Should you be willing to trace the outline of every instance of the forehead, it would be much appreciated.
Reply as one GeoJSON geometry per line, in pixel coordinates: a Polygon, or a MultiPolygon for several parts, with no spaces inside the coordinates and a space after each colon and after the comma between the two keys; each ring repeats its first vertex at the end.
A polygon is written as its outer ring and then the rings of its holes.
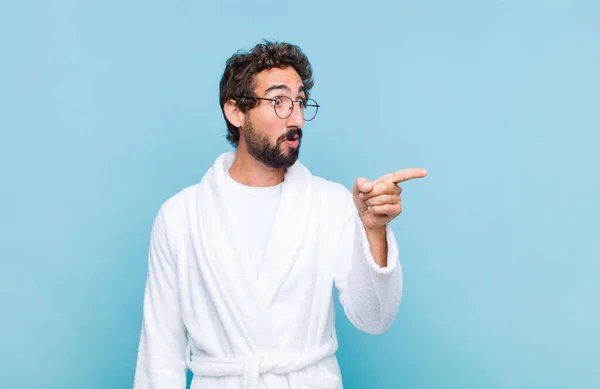
{"type": "Polygon", "coordinates": [[[283,69],[275,68],[261,71],[261,72],[255,75],[254,81],[254,88],[256,93],[262,93],[271,86],[276,85],[285,85],[295,92],[303,83],[300,77],[294,68],[290,66],[283,69]]]}

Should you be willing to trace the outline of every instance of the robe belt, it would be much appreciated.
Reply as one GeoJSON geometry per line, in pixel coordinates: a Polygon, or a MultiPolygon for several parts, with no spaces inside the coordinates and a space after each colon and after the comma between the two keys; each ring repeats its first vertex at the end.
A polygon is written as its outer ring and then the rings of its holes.
{"type": "Polygon", "coordinates": [[[228,358],[207,358],[192,356],[188,362],[188,366],[195,375],[215,377],[234,376],[242,376],[243,381],[242,386],[243,389],[257,389],[260,375],[267,373],[283,375],[299,371],[322,360],[335,354],[337,347],[337,342],[331,343],[314,349],[307,350],[300,354],[289,353],[285,352],[271,352],[263,354],[257,354],[244,359],[228,358]]]}

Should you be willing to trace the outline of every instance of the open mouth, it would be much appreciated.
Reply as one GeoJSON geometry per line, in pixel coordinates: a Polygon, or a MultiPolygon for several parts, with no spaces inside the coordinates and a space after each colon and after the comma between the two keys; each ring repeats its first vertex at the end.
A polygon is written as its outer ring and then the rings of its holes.
{"type": "Polygon", "coordinates": [[[299,144],[299,137],[297,136],[295,136],[291,138],[288,138],[283,142],[290,146],[295,147],[297,147],[299,144]]]}
{"type": "Polygon", "coordinates": [[[283,143],[293,148],[297,148],[299,145],[302,135],[301,130],[290,130],[283,138],[283,143]]]}

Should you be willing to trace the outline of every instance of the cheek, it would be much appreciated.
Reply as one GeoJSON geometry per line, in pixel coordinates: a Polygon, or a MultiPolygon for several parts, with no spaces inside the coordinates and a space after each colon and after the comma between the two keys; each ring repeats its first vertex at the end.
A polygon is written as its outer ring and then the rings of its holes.
{"type": "Polygon", "coordinates": [[[251,118],[253,127],[269,138],[272,143],[275,143],[280,136],[284,133],[283,121],[277,117],[273,118],[267,115],[256,115],[251,118]]]}

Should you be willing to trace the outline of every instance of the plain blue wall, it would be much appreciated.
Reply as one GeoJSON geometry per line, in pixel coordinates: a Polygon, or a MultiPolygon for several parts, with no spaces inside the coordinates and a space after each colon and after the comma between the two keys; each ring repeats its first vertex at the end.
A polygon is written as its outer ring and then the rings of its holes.
{"type": "Polygon", "coordinates": [[[314,173],[350,186],[360,174],[371,178],[406,167],[426,167],[430,176],[404,185],[404,213],[392,223],[400,244],[406,291],[396,323],[386,334],[375,337],[355,331],[338,307],[341,364],[347,388],[600,388],[600,227],[599,185],[600,97],[600,6],[594,1],[457,1],[281,2],[115,1],[3,1],[0,6],[0,169],[1,175],[0,388],[92,389],[128,388],[132,385],[140,323],[150,225],[161,203],[184,187],[197,182],[219,153],[230,150],[218,102],[218,83],[226,58],[240,48],[248,48],[264,37],[300,44],[314,64],[316,84],[313,95],[322,106],[317,120],[306,125],[301,159],[314,173]]]}

